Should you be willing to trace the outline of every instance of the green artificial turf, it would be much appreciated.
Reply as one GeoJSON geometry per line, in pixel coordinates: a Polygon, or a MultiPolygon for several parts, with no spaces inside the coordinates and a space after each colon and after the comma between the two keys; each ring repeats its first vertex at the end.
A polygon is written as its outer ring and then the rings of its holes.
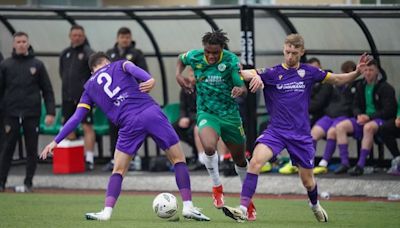
{"type": "MultiPolygon", "coordinates": [[[[224,216],[222,212],[214,208],[211,201],[211,197],[194,196],[194,201],[197,207],[203,208],[203,212],[211,218],[211,222],[201,222],[185,220],[180,215],[180,222],[171,222],[158,218],[152,211],[152,201],[154,196],[142,195],[122,194],[114,210],[112,219],[106,222],[94,221],[86,221],[84,216],[85,212],[96,212],[101,210],[103,206],[104,196],[97,194],[92,195],[76,194],[40,194],[36,193],[30,194],[0,193],[0,227],[38,227],[42,228],[47,227],[138,227],[200,227],[205,228],[258,227],[372,227],[400,227],[400,202],[353,202],[323,201],[322,204],[329,216],[329,222],[325,224],[318,223],[314,217],[305,200],[255,199],[255,204],[257,208],[257,221],[240,224],[224,216]]],[[[239,199],[226,196],[226,204],[233,206],[237,205],[239,199]]]]}

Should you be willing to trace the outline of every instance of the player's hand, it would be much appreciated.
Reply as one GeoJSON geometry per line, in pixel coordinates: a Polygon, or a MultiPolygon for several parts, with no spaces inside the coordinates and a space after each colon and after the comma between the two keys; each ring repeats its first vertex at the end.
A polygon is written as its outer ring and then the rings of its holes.
{"type": "Polygon", "coordinates": [[[57,145],[58,144],[54,141],[53,141],[45,147],[41,153],[39,157],[39,158],[44,160],[46,159],[48,155],[53,155],[53,150],[57,145]]]}
{"type": "Polygon", "coordinates": [[[231,92],[231,97],[234,98],[239,97],[246,93],[245,88],[243,87],[233,87],[232,91],[231,92]]]}
{"type": "Polygon", "coordinates": [[[183,117],[179,119],[178,126],[181,128],[188,128],[190,124],[190,119],[187,117],[183,117]]]}
{"type": "Polygon", "coordinates": [[[178,83],[185,91],[185,92],[190,94],[194,92],[194,87],[195,81],[194,77],[183,77],[182,75],[178,75],[177,74],[176,79],[178,83]]]}
{"type": "Polygon", "coordinates": [[[46,115],[45,118],[45,124],[48,126],[53,124],[55,119],[55,116],[53,115],[46,115]]]}
{"type": "Polygon", "coordinates": [[[155,85],[155,81],[154,78],[152,78],[148,80],[139,84],[139,90],[142,92],[146,93],[150,92],[155,85]]]}
{"type": "Polygon", "coordinates": [[[357,65],[356,70],[358,74],[362,74],[364,71],[366,67],[372,60],[372,58],[370,58],[370,57],[367,53],[363,53],[360,57],[359,61],[357,65]]]}
{"type": "Polygon", "coordinates": [[[398,128],[400,128],[400,117],[397,117],[395,120],[395,126],[398,128]]]}
{"type": "Polygon", "coordinates": [[[259,75],[255,75],[251,80],[249,84],[249,88],[252,93],[254,93],[259,89],[261,88],[262,89],[264,88],[264,84],[260,76],[259,75]]]}
{"type": "Polygon", "coordinates": [[[363,125],[369,121],[370,120],[369,116],[364,114],[361,114],[357,116],[357,122],[358,124],[363,125]]]}

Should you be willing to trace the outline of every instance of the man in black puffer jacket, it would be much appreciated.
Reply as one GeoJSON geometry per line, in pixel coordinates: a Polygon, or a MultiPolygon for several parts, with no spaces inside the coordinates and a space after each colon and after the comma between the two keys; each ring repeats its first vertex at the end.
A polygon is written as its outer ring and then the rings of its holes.
{"type": "MultiPolygon", "coordinates": [[[[128,60],[135,64],[135,65],[148,72],[147,64],[144,56],[141,50],[136,48],[136,44],[132,38],[132,34],[130,29],[126,27],[120,27],[117,33],[117,41],[113,48],[109,49],[106,53],[110,58],[112,62],[124,59],[128,60]]],[[[110,149],[111,157],[113,157],[118,136],[118,129],[113,123],[109,122],[110,128],[109,132],[110,136],[110,149]]],[[[111,171],[113,168],[113,159],[102,169],[106,171],[111,171]]],[[[134,170],[133,169],[133,161],[130,167],[130,171],[134,170]]]]}
{"type": "MultiPolygon", "coordinates": [[[[65,123],[74,113],[79,102],[84,89],[84,85],[91,75],[91,72],[88,63],[89,56],[94,52],[88,45],[83,27],[79,25],[73,25],[70,30],[69,37],[71,42],[70,46],[63,50],[60,56],[60,64],[59,71],[62,81],[62,103],[63,123],[65,123]]],[[[93,122],[92,111],[90,111],[82,122],[83,132],[84,136],[85,158],[88,170],[94,170],[94,159],[95,133],[92,126],[93,122]]],[[[73,134],[68,137],[72,139],[76,138],[75,134],[73,134]]]]}
{"type": "Polygon", "coordinates": [[[54,122],[55,108],[55,101],[52,86],[47,72],[43,62],[35,58],[33,54],[33,50],[30,46],[27,33],[21,32],[16,32],[13,37],[13,52],[11,57],[3,61],[0,65],[0,94],[2,95],[4,115],[5,145],[0,154],[0,191],[4,191],[5,186],[13,155],[17,141],[21,133],[21,126],[25,139],[25,145],[27,153],[27,162],[26,175],[24,185],[19,190],[25,192],[31,191],[32,187],[32,180],[35,173],[37,161],[38,135],[39,123],[41,112],[41,95],[45,102],[47,114],[45,118],[45,124],[51,124],[54,122]]]}

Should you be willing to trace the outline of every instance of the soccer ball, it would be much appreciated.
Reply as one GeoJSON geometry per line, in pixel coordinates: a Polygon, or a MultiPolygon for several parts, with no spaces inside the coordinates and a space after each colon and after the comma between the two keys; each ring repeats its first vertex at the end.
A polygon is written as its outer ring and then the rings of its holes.
{"type": "Polygon", "coordinates": [[[156,214],[158,217],[163,218],[165,219],[170,218],[176,214],[178,209],[178,207],[177,200],[175,196],[169,193],[159,193],[161,194],[157,195],[153,201],[153,210],[156,214]]]}

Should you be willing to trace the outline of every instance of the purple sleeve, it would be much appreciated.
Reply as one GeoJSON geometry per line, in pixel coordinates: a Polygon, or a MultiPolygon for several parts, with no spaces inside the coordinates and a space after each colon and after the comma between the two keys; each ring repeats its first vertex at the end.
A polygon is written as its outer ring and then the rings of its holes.
{"type": "Polygon", "coordinates": [[[131,62],[127,61],[123,63],[123,67],[125,71],[133,76],[137,79],[138,79],[142,81],[146,81],[150,79],[151,79],[151,75],[146,72],[146,71],[135,65],[131,62]]]}
{"type": "Polygon", "coordinates": [[[64,125],[64,126],[55,138],[54,140],[57,144],[60,142],[72,132],[79,124],[85,117],[88,112],[91,108],[93,102],[92,101],[90,97],[85,90],[82,95],[79,103],[74,113],[70,118],[64,125]]]}
{"type": "Polygon", "coordinates": [[[57,144],[59,143],[73,131],[85,117],[89,110],[87,108],[81,107],[77,107],[76,111],[74,113],[71,117],[65,124],[54,140],[57,144]]]}
{"type": "Polygon", "coordinates": [[[309,66],[311,69],[311,74],[314,82],[320,82],[324,80],[327,76],[329,72],[327,72],[323,70],[316,67],[310,66],[309,66]]]}

